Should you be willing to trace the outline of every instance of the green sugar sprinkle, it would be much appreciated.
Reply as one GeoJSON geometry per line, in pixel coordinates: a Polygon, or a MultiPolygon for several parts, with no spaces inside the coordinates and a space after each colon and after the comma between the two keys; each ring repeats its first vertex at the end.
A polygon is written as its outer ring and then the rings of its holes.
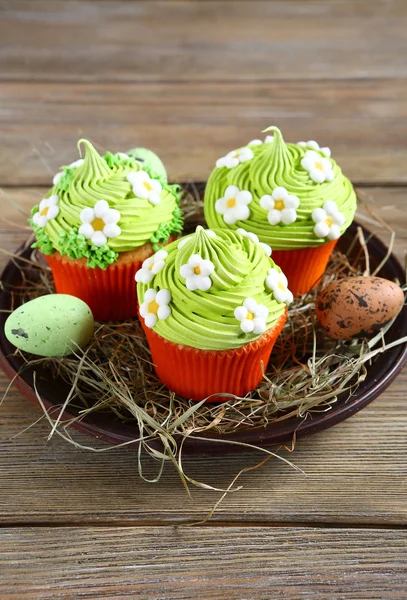
{"type": "Polygon", "coordinates": [[[107,244],[100,247],[90,244],[83,235],[78,233],[78,229],[74,226],[68,234],[64,231],[60,232],[58,247],[61,254],[67,256],[72,259],[87,258],[87,267],[94,268],[100,268],[104,270],[111,264],[115,262],[118,257],[118,253],[109,248],[107,244]]]}
{"type": "MultiPolygon", "coordinates": [[[[43,228],[39,227],[34,223],[32,219],[29,219],[28,222],[34,231],[36,239],[36,241],[32,244],[31,248],[38,248],[42,253],[46,255],[50,255],[54,253],[54,249],[51,240],[43,228]]],[[[38,212],[39,208],[37,204],[31,211],[32,215],[38,212]]]]}

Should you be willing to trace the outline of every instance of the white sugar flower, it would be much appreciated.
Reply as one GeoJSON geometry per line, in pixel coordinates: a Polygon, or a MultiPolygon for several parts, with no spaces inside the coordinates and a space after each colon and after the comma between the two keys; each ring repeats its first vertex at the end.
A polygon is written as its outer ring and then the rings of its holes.
{"type": "Polygon", "coordinates": [[[251,146],[260,146],[260,144],[271,144],[271,143],[274,139],[274,135],[266,135],[264,142],[261,140],[257,138],[254,140],[252,140],[246,145],[251,146]]]}
{"type": "Polygon", "coordinates": [[[272,135],[267,135],[265,138],[264,142],[260,139],[254,139],[250,141],[247,145],[248,146],[260,145],[264,143],[268,143],[266,144],[273,142],[274,138],[274,136],[272,135]]]}
{"type": "Polygon", "coordinates": [[[328,158],[322,157],[319,153],[312,150],[307,150],[301,161],[302,167],[309,172],[309,174],[312,180],[317,183],[322,183],[326,181],[332,181],[334,178],[334,174],[331,162],[328,158]]]}
{"type": "MultiPolygon", "coordinates": [[[[192,236],[189,236],[185,237],[179,241],[177,249],[181,249],[186,243],[192,239],[192,236]]],[[[206,235],[211,238],[217,238],[217,234],[213,231],[209,229],[206,229],[205,232],[206,235]]]]}
{"type": "Polygon", "coordinates": [[[58,195],[51,195],[51,196],[42,200],[39,205],[39,211],[33,215],[33,222],[39,227],[45,227],[45,226],[49,220],[55,218],[59,213],[59,206],[58,208],[59,199],[58,195]]]}
{"type": "Polygon", "coordinates": [[[216,167],[226,167],[230,169],[237,166],[241,163],[247,162],[252,159],[254,155],[251,149],[247,147],[243,147],[243,148],[229,152],[227,155],[218,159],[216,163],[216,167]]]}
{"type": "Polygon", "coordinates": [[[119,152],[117,153],[119,157],[125,160],[126,160],[130,159],[129,155],[126,155],[128,154],[121,152],[119,152]]]}
{"type": "Polygon", "coordinates": [[[238,186],[227,186],[224,197],[217,200],[215,204],[215,209],[217,213],[223,215],[224,222],[228,225],[234,225],[237,221],[249,219],[250,214],[250,210],[248,206],[252,200],[252,194],[248,191],[244,190],[240,190],[238,186]]]}
{"type": "Polygon", "coordinates": [[[242,228],[238,228],[236,232],[240,234],[244,237],[247,237],[255,243],[259,245],[264,251],[266,255],[266,256],[270,257],[272,253],[272,250],[270,246],[262,242],[260,242],[258,237],[255,233],[246,231],[246,230],[242,228]]]}
{"type": "Polygon", "coordinates": [[[293,301],[293,295],[291,291],[287,288],[288,281],[285,275],[274,268],[270,268],[268,272],[265,283],[268,288],[273,292],[275,299],[279,302],[289,304],[293,301]]]}
{"type": "Polygon", "coordinates": [[[306,141],[308,142],[302,141],[298,142],[297,145],[306,148],[317,151],[323,154],[328,157],[332,156],[331,155],[331,151],[329,147],[320,147],[318,143],[317,142],[313,140],[306,141]]]}
{"type": "MultiPolygon", "coordinates": [[[[63,171],[59,172],[53,177],[53,185],[57,185],[57,184],[62,177],[63,177],[64,173],[63,171]]],[[[75,168],[80,166],[84,163],[84,159],[79,159],[75,161],[68,165],[71,168],[75,168]]]]}
{"type": "Polygon", "coordinates": [[[182,238],[180,241],[179,241],[177,249],[179,250],[180,249],[190,240],[193,239],[190,236],[182,238]]]}
{"type": "Polygon", "coordinates": [[[80,214],[82,224],[79,229],[79,233],[83,235],[86,239],[90,239],[93,245],[100,247],[107,243],[108,238],[113,238],[118,237],[121,233],[121,229],[117,224],[120,218],[120,214],[118,210],[110,208],[108,202],[104,200],[100,200],[95,204],[93,208],[88,207],[83,209],[80,214]]]}
{"type": "Polygon", "coordinates": [[[71,168],[75,168],[79,167],[84,163],[84,159],[80,158],[73,162],[68,166],[71,168]]]}
{"type": "Polygon", "coordinates": [[[159,181],[150,177],[146,171],[141,170],[136,172],[131,172],[126,176],[131,185],[132,185],[135,196],[142,199],[147,199],[151,204],[156,205],[160,203],[160,195],[162,191],[162,186],[159,181]]]}
{"type": "Polygon", "coordinates": [[[270,310],[264,305],[259,304],[252,298],[247,298],[243,303],[243,305],[238,307],[234,310],[234,315],[237,320],[240,321],[240,329],[245,333],[263,334],[266,330],[266,320],[270,310]]]}
{"type": "Polygon", "coordinates": [[[160,250],[153,255],[153,256],[146,259],[143,263],[141,268],[137,272],[135,276],[136,282],[140,282],[146,284],[152,280],[156,274],[160,272],[164,266],[168,253],[164,250],[160,250]]]}
{"type": "Polygon", "coordinates": [[[278,187],[273,190],[272,195],[263,195],[260,199],[260,205],[263,209],[268,211],[268,220],[271,225],[275,225],[281,222],[287,225],[295,222],[297,218],[296,210],[299,206],[300,202],[297,196],[289,194],[289,192],[283,187],[278,187]]]}
{"type": "Polygon", "coordinates": [[[55,174],[52,181],[53,185],[57,185],[61,178],[63,177],[64,173],[62,171],[55,174]]]}
{"type": "Polygon", "coordinates": [[[84,159],[80,158],[73,162],[68,166],[71,168],[75,168],[79,167],[84,163],[84,159]]]}
{"type": "Polygon", "coordinates": [[[215,268],[214,264],[209,260],[204,260],[198,253],[190,256],[188,263],[181,266],[180,273],[186,280],[186,287],[191,291],[199,290],[206,291],[212,286],[212,282],[210,276],[213,272],[215,268]]]}
{"type": "Polygon", "coordinates": [[[149,328],[153,328],[156,324],[158,319],[163,320],[167,319],[171,313],[171,308],[168,306],[171,301],[171,293],[166,289],[160,289],[158,292],[152,288],[146,290],[144,296],[144,300],[140,307],[140,314],[144,319],[145,325],[149,328]]]}
{"type": "Polygon", "coordinates": [[[322,238],[327,237],[331,240],[337,240],[340,236],[340,227],[344,224],[345,220],[344,214],[340,212],[335,201],[329,200],[324,203],[322,208],[315,209],[312,213],[312,218],[315,223],[314,232],[316,236],[322,238]]]}

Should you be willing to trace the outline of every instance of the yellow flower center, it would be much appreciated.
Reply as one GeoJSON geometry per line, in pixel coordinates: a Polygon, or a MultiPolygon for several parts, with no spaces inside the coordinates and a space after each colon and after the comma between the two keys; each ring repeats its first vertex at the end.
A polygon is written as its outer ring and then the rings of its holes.
{"type": "Polygon", "coordinates": [[[283,291],[287,290],[286,289],[285,285],[280,281],[278,283],[278,288],[283,291]]]}
{"type": "Polygon", "coordinates": [[[157,315],[159,307],[159,306],[155,299],[148,304],[148,312],[153,314],[156,315],[157,315]]]}
{"type": "Polygon", "coordinates": [[[329,226],[327,227],[331,227],[333,224],[334,223],[332,218],[330,217],[328,217],[325,221],[325,223],[329,226]]]}
{"type": "Polygon", "coordinates": [[[149,267],[149,270],[152,271],[155,265],[153,261],[149,267]]]}
{"type": "Polygon", "coordinates": [[[226,203],[227,208],[232,208],[236,206],[237,202],[236,203],[236,198],[229,198],[226,203]]]}
{"type": "Polygon", "coordinates": [[[103,219],[99,218],[95,218],[92,222],[91,224],[95,232],[96,231],[103,231],[103,230],[105,226],[103,219]]]}
{"type": "Polygon", "coordinates": [[[253,320],[255,316],[254,313],[249,311],[247,314],[246,319],[249,320],[253,320]]]}
{"type": "Polygon", "coordinates": [[[193,270],[194,270],[194,274],[199,275],[201,274],[201,270],[199,266],[195,266],[193,270]]]}
{"type": "Polygon", "coordinates": [[[323,166],[321,162],[315,162],[314,164],[315,168],[320,170],[323,171],[323,166]]]}
{"type": "Polygon", "coordinates": [[[48,214],[49,208],[50,207],[45,207],[41,210],[40,215],[41,216],[46,216],[48,214]]]}
{"type": "Polygon", "coordinates": [[[153,189],[149,182],[145,181],[144,180],[143,184],[146,189],[150,192],[153,189]]]}
{"type": "Polygon", "coordinates": [[[285,207],[284,200],[280,199],[276,200],[275,199],[274,206],[275,209],[280,211],[284,209],[285,207]]]}

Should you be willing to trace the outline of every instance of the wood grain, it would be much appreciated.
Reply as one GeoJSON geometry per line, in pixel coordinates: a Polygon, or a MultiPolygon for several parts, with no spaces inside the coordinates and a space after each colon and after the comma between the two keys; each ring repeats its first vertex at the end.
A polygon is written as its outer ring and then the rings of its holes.
{"type": "Polygon", "coordinates": [[[221,85],[211,82],[169,82],[134,84],[3,83],[0,87],[0,125],[2,132],[2,143],[0,149],[0,185],[47,185],[61,164],[68,164],[78,157],[76,145],[79,138],[86,137],[94,142],[101,151],[125,150],[138,146],[149,146],[162,157],[173,180],[206,180],[219,156],[260,136],[263,129],[271,124],[279,125],[288,141],[315,139],[332,148],[334,157],[353,182],[364,184],[407,184],[407,102],[407,79],[382,79],[377,81],[308,81],[225,83],[221,85]]]}
{"type": "MultiPolygon", "coordinates": [[[[280,452],[305,472],[304,476],[277,459],[272,459],[262,468],[246,474],[238,482],[244,488],[227,497],[213,517],[215,521],[233,523],[283,523],[392,525],[407,526],[407,439],[405,434],[407,370],[403,372],[383,395],[354,417],[327,431],[298,442],[294,453],[280,452]]],[[[148,484],[138,477],[136,452],[117,448],[103,453],[76,449],[56,436],[47,443],[50,427],[43,420],[21,434],[42,415],[17,392],[12,390],[0,409],[0,444],[2,467],[0,482],[0,523],[17,525],[32,524],[76,524],[80,523],[133,525],[195,522],[205,518],[222,493],[192,488],[192,500],[188,497],[174,468],[168,465],[159,484],[148,484]]],[[[259,463],[265,456],[256,452],[237,456],[184,457],[183,466],[189,476],[219,488],[226,488],[242,468],[259,463]]],[[[75,440],[81,444],[101,449],[107,446],[93,439],[72,431],[75,440]]],[[[149,479],[157,473],[157,464],[145,459],[144,472],[149,479]]],[[[3,375],[0,387],[4,389],[6,382],[3,375]]]]}
{"type": "Polygon", "coordinates": [[[343,600],[382,599],[405,600],[407,568],[407,533],[403,531],[278,528],[157,528],[77,528],[49,529],[43,528],[5,529],[0,532],[0,596],[6,600],[49,600],[68,598],[98,599],[139,598],[150,599],[167,598],[183,600],[199,598],[225,600],[284,598],[288,600],[337,598],[343,600]]]}
{"type": "Polygon", "coordinates": [[[405,77],[407,73],[407,38],[405,34],[407,19],[407,6],[404,0],[358,0],[304,1],[298,0],[215,2],[210,0],[190,1],[81,1],[57,2],[53,0],[2,0],[0,30],[0,77],[4,79],[54,81],[120,81],[124,82],[165,80],[204,81],[316,79],[354,79],[405,77]]]}

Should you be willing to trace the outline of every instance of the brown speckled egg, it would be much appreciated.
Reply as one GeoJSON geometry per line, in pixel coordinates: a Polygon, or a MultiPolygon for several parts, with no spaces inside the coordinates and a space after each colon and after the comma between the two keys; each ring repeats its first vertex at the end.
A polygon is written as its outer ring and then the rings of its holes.
{"type": "Polygon", "coordinates": [[[321,327],[327,335],[335,339],[349,339],[371,335],[377,331],[390,320],[398,314],[404,304],[404,295],[400,287],[395,283],[385,279],[376,277],[348,277],[334,282],[320,292],[316,302],[316,316],[321,327]]]}

